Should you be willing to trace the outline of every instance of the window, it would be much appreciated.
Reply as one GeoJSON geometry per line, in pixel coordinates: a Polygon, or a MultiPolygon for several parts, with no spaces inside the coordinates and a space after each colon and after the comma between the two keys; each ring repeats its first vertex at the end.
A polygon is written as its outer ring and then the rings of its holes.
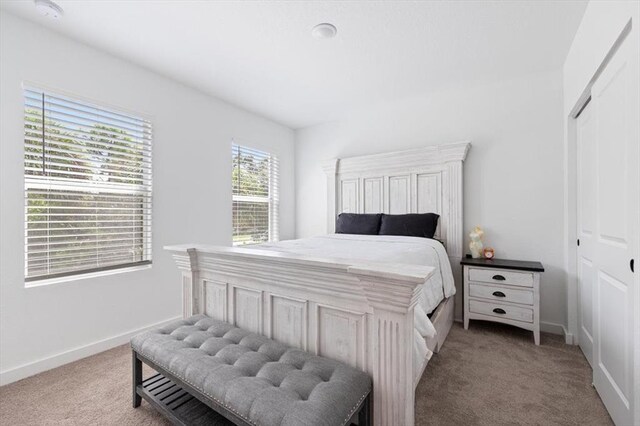
{"type": "Polygon", "coordinates": [[[262,243],[268,241],[278,241],[278,162],[277,157],[265,152],[233,144],[232,148],[233,170],[232,174],[233,194],[233,244],[238,245],[262,243]]]}
{"type": "Polygon", "coordinates": [[[90,104],[71,98],[33,89],[25,89],[25,230],[25,278],[27,282],[151,263],[151,124],[143,118],[90,104]]]}

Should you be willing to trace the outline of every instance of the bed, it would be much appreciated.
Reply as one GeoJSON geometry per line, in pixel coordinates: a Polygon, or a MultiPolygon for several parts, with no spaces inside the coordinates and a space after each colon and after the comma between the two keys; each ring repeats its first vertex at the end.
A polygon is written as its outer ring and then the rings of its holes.
{"type": "MultiPolygon", "coordinates": [[[[434,268],[434,272],[421,287],[414,311],[414,352],[413,363],[415,384],[419,381],[426,363],[434,352],[438,351],[438,332],[430,319],[440,304],[455,295],[456,291],[452,271],[445,248],[441,242],[431,239],[407,236],[335,234],[271,243],[261,244],[249,248],[255,250],[304,255],[317,258],[342,259],[351,262],[368,262],[378,264],[413,265],[426,265],[434,268]]],[[[440,337],[444,340],[448,331],[441,329],[440,337]]]]}
{"type": "Polygon", "coordinates": [[[459,277],[459,261],[462,255],[462,168],[470,143],[460,142],[414,150],[332,160],[322,164],[327,177],[327,235],[248,248],[187,244],[168,246],[182,274],[183,313],[185,317],[201,313],[322,356],[340,360],[370,373],[373,379],[374,425],[414,425],[415,387],[433,352],[439,350],[453,322],[455,286],[450,286],[450,276],[459,277]],[[441,215],[435,237],[439,241],[407,237],[334,235],[336,215],[342,212],[403,214],[433,212],[441,215]]]}

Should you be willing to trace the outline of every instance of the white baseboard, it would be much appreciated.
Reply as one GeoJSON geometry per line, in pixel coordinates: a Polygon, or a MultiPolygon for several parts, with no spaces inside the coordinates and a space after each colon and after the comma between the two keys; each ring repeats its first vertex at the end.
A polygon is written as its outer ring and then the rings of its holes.
{"type": "Polygon", "coordinates": [[[573,344],[573,336],[568,330],[565,325],[561,324],[554,323],[548,322],[544,322],[540,321],[540,327],[541,331],[553,334],[562,335],[565,337],[565,344],[573,344]]]}
{"type": "Polygon", "coordinates": [[[161,322],[126,332],[122,334],[79,347],[48,357],[4,371],[0,372],[0,386],[2,386],[34,375],[78,360],[113,348],[128,343],[133,336],[139,333],[155,327],[160,326],[183,317],[176,317],[161,322]]]}
{"type": "Polygon", "coordinates": [[[566,330],[565,337],[565,343],[571,345],[577,345],[577,341],[574,339],[574,335],[566,330]]]}

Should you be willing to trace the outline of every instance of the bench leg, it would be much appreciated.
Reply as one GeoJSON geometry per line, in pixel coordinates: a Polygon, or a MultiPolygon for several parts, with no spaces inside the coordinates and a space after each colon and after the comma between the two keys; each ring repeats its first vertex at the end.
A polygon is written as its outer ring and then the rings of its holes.
{"type": "Polygon", "coordinates": [[[358,426],[371,426],[372,422],[372,417],[371,396],[371,392],[364,400],[358,416],[358,426]]]}
{"type": "Polygon", "coordinates": [[[133,404],[133,408],[138,408],[141,404],[141,396],[137,392],[137,386],[142,384],[142,372],[143,372],[141,360],[137,356],[136,352],[132,350],[132,378],[133,404]]]}

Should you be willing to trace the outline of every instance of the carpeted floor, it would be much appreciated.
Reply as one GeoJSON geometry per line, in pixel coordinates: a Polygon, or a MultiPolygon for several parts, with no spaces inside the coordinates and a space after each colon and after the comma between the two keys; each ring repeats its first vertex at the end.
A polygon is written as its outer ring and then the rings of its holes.
{"type": "MultiPolygon", "coordinates": [[[[467,332],[459,324],[455,324],[441,352],[433,356],[417,389],[416,402],[416,425],[611,425],[611,420],[591,384],[591,370],[578,348],[565,345],[559,336],[543,335],[541,347],[534,346],[531,334],[514,328],[475,321],[467,332]]],[[[131,357],[129,347],[125,345],[91,357],[0,388],[0,425],[169,425],[144,402],[138,410],[131,407],[131,357]]]]}
{"type": "Polygon", "coordinates": [[[592,373],[589,365],[578,347],[564,344],[564,337],[542,333],[540,346],[535,347],[531,332],[508,326],[471,320],[469,330],[465,331],[460,324],[455,324],[443,346],[442,350],[432,358],[416,390],[416,425],[593,425],[604,426],[613,424],[603,404],[591,384],[592,373]]]}

